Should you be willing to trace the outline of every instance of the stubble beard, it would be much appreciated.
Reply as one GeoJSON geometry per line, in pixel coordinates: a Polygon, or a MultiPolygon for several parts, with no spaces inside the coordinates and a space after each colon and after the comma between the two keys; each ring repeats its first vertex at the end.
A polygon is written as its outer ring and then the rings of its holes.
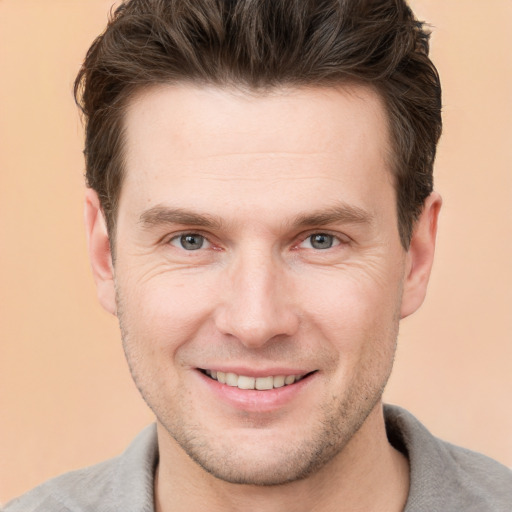
{"type": "Polygon", "coordinates": [[[346,446],[351,439],[355,436],[370,414],[380,403],[384,387],[384,386],[365,398],[364,406],[355,406],[350,399],[337,404],[334,410],[328,406],[324,406],[323,418],[317,422],[314,432],[291,446],[276,446],[264,452],[268,455],[262,460],[249,457],[255,452],[244,453],[243,448],[237,447],[234,442],[215,446],[205,441],[200,429],[194,429],[179,423],[171,423],[159,420],[169,434],[189,456],[194,461],[205,471],[219,479],[232,484],[263,486],[278,486],[308,478],[329,464],[346,446]]]}
{"type": "MultiPolygon", "coordinates": [[[[234,484],[261,486],[277,486],[304,479],[315,473],[334,459],[357,433],[373,410],[381,403],[382,395],[390,375],[393,364],[398,332],[398,320],[396,323],[395,342],[388,366],[378,379],[368,382],[361,376],[369,374],[360,370],[360,374],[342,396],[333,396],[330,402],[324,404],[320,415],[312,434],[305,436],[301,441],[290,446],[281,445],[270,451],[264,460],[254,460],[254,448],[246,453],[243,446],[238,446],[231,440],[224,440],[224,445],[216,438],[211,440],[203,425],[186,421],[186,408],[181,401],[181,415],[175,414],[175,407],[156,405],[163,402],[162,396],[147,389],[136,368],[136,360],[141,357],[134,351],[123,314],[122,302],[117,295],[117,312],[125,354],[132,377],[143,399],[169,435],[190,458],[206,472],[223,481],[234,484]]],[[[176,396],[186,397],[187,393],[183,390],[176,390],[176,396]]]]}

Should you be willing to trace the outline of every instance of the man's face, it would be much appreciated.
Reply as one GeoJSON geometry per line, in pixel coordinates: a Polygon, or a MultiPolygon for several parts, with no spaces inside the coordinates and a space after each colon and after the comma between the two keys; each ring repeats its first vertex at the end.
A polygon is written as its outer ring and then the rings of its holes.
{"type": "Polygon", "coordinates": [[[227,481],[272,485],[300,478],[332,459],[379,408],[381,395],[392,367],[407,259],[399,240],[393,183],[387,160],[389,147],[387,124],[383,106],[375,93],[364,87],[280,90],[264,95],[186,85],[157,87],[137,96],[128,109],[126,120],[126,175],[120,199],[116,239],[115,278],[117,305],[127,359],[137,386],[156,415],[166,443],[178,443],[202,468],[227,481]]]}

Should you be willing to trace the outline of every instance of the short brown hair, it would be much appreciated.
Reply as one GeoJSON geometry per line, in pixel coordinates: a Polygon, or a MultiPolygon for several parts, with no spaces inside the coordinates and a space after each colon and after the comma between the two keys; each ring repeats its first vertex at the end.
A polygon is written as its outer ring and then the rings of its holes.
{"type": "Polygon", "coordinates": [[[403,0],[126,0],[112,14],[106,29],[92,44],[75,82],[75,97],[84,114],[86,126],[85,154],[87,185],[97,191],[106,218],[110,237],[114,236],[117,205],[123,179],[123,116],[125,107],[135,91],[154,84],[184,82],[223,86],[236,85],[262,91],[281,86],[336,85],[345,82],[356,82],[371,85],[382,96],[387,109],[391,135],[399,230],[402,246],[408,247],[414,224],[433,186],[432,172],[437,143],[441,133],[441,90],[438,73],[429,58],[429,33],[403,0]]]}

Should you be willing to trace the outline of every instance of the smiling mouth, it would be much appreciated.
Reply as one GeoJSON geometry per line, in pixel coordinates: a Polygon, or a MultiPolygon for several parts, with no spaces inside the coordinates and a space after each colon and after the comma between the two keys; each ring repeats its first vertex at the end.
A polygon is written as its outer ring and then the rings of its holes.
{"type": "Polygon", "coordinates": [[[252,377],[240,375],[234,373],[200,369],[202,373],[210,378],[219,382],[219,383],[245,390],[259,390],[263,391],[288,386],[295,383],[312,374],[313,372],[297,375],[283,375],[259,377],[252,377]]]}

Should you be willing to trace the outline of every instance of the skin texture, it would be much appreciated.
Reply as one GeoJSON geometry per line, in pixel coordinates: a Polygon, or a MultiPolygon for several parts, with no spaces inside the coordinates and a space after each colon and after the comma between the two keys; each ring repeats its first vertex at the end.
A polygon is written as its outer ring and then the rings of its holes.
{"type": "Polygon", "coordinates": [[[440,197],[434,193],[427,201],[407,253],[400,244],[392,176],[388,164],[389,139],[385,111],[376,93],[361,86],[274,91],[263,95],[235,90],[178,85],[150,88],[134,98],[126,115],[126,174],[120,199],[116,237],[116,262],[112,264],[105,225],[95,192],[87,191],[86,214],[90,254],[101,304],[119,318],[126,356],[137,387],[157,417],[160,451],[156,498],[157,510],[181,509],[235,510],[239,507],[262,510],[316,510],[402,510],[408,489],[407,461],[387,443],[380,398],[392,367],[400,318],[414,312],[423,300],[432,262],[440,197]],[[310,374],[281,401],[269,404],[262,398],[266,391],[238,394],[234,404],[199,369],[223,370],[246,375],[310,374]],[[195,251],[184,245],[182,235],[194,235],[195,251]],[[324,234],[324,249],[314,245],[314,234],[324,234]]]}

